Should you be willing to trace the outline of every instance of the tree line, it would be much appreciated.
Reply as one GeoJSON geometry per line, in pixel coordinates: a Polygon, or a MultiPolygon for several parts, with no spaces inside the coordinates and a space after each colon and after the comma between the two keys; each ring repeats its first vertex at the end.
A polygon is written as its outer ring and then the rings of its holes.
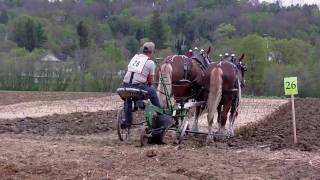
{"type": "Polygon", "coordinates": [[[2,0],[0,4],[0,60],[1,66],[0,89],[23,90],[94,91],[110,91],[118,87],[121,81],[122,70],[126,68],[128,61],[139,49],[143,42],[150,40],[154,41],[156,45],[156,57],[163,57],[173,54],[185,54],[190,48],[197,47],[205,48],[212,46],[214,50],[211,56],[213,60],[219,60],[218,54],[227,52],[246,55],[245,62],[247,66],[245,94],[253,95],[281,96],[283,92],[283,76],[299,76],[300,97],[308,96],[319,97],[320,93],[317,89],[320,84],[319,78],[320,34],[320,10],[316,5],[310,5],[283,7],[280,0],[275,3],[260,2],[256,0],[162,0],[128,0],[124,1],[94,0],[60,1],[50,2],[46,0],[2,0]],[[60,59],[62,66],[57,63],[43,62],[39,65],[35,66],[41,58],[50,52],[60,59]],[[31,79],[37,75],[37,81],[31,79]]]}

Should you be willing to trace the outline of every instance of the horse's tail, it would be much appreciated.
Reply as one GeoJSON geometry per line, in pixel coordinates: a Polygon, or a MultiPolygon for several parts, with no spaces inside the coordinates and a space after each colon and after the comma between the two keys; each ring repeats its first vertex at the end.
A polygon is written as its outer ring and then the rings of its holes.
{"type": "Polygon", "coordinates": [[[160,66],[159,75],[159,80],[158,91],[157,91],[161,107],[167,108],[167,102],[166,97],[167,99],[165,92],[166,92],[165,89],[166,88],[169,98],[168,100],[170,100],[170,97],[172,93],[172,73],[173,69],[170,63],[164,63],[160,66]],[[161,80],[160,78],[162,78],[162,82],[161,80]]]}
{"type": "Polygon", "coordinates": [[[209,93],[207,102],[208,118],[208,123],[211,124],[212,124],[214,117],[214,115],[220,102],[222,95],[222,75],[223,73],[221,68],[219,67],[214,67],[211,72],[210,75],[210,82],[209,93]]]}

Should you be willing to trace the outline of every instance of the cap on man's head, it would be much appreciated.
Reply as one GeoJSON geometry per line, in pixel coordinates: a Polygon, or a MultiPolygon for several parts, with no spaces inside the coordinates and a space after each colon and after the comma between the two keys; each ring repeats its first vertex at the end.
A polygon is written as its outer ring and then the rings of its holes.
{"type": "Polygon", "coordinates": [[[152,42],[148,42],[144,43],[144,44],[142,48],[143,53],[154,53],[155,48],[155,44],[152,42]]]}
{"type": "Polygon", "coordinates": [[[231,54],[232,57],[236,56],[234,55],[236,54],[231,54]]]}

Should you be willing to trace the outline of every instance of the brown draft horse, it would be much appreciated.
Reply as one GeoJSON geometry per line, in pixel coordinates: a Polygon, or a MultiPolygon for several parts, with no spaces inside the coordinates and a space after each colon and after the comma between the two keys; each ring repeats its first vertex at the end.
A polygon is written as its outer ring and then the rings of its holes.
{"type": "Polygon", "coordinates": [[[207,118],[208,122],[208,132],[207,141],[212,139],[213,135],[212,130],[212,126],[215,112],[218,111],[218,122],[219,128],[217,136],[224,138],[225,134],[225,126],[227,119],[228,114],[230,110],[229,122],[230,134],[232,137],[234,134],[234,122],[238,114],[238,107],[240,102],[241,96],[241,89],[244,85],[244,72],[246,71],[245,67],[242,63],[242,59],[245,57],[243,53],[239,59],[235,59],[234,63],[232,63],[228,60],[224,60],[218,63],[212,63],[207,69],[205,73],[204,81],[204,85],[205,89],[208,93],[207,106],[208,114],[207,118]]]}
{"type": "MultiPolygon", "coordinates": [[[[158,96],[162,107],[167,107],[166,97],[164,93],[164,85],[168,92],[171,97],[170,100],[174,104],[173,99],[177,102],[185,102],[190,99],[194,99],[197,101],[203,101],[204,97],[202,93],[202,85],[204,74],[205,69],[204,65],[198,62],[203,62],[209,57],[205,55],[198,51],[194,51],[190,58],[182,55],[175,55],[166,57],[160,64],[157,73],[157,79],[159,82],[159,78],[162,77],[164,83],[159,83],[158,88],[158,96]],[[185,71],[186,61],[189,61],[189,68],[188,72],[185,71]]],[[[197,106],[196,111],[195,118],[195,122],[197,122],[198,118],[204,107],[197,106]]],[[[211,47],[206,51],[206,55],[210,53],[211,47]]],[[[193,129],[197,130],[197,124],[199,123],[195,123],[193,129]]]]}

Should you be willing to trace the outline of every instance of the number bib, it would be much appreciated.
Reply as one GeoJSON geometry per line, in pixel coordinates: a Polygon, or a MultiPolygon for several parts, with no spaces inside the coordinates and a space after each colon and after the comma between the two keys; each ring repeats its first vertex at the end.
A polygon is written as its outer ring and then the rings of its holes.
{"type": "Polygon", "coordinates": [[[128,71],[136,73],[142,73],[142,71],[146,63],[149,58],[149,57],[143,54],[136,54],[131,60],[128,66],[128,71]]]}

